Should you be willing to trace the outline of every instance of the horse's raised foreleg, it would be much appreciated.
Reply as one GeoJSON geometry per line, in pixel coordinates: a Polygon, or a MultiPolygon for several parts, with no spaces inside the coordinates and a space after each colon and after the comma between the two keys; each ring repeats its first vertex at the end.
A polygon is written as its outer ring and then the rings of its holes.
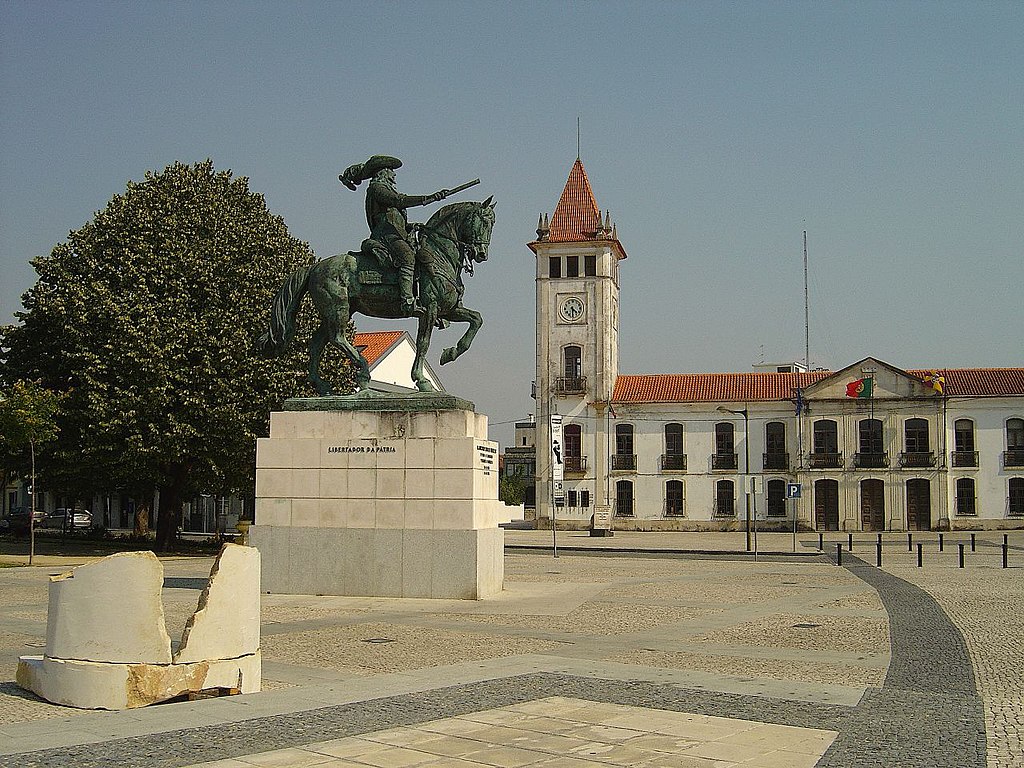
{"type": "Polygon", "coordinates": [[[423,373],[423,367],[429,347],[433,328],[436,318],[436,312],[431,306],[425,315],[419,318],[416,342],[416,352],[411,372],[411,377],[419,391],[424,392],[434,391],[435,387],[423,373]]]}
{"type": "Polygon", "coordinates": [[[457,322],[466,322],[469,326],[454,347],[444,348],[439,362],[443,365],[456,359],[469,349],[478,331],[483,323],[482,316],[476,311],[459,305],[444,316],[446,319],[457,322]]]}

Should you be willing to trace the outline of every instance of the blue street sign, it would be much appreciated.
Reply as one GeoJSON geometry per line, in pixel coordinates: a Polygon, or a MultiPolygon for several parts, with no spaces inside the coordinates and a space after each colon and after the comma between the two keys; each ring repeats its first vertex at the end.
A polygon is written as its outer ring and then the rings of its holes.
{"type": "Polygon", "coordinates": [[[801,497],[801,483],[787,483],[786,490],[786,499],[795,499],[801,497]]]}

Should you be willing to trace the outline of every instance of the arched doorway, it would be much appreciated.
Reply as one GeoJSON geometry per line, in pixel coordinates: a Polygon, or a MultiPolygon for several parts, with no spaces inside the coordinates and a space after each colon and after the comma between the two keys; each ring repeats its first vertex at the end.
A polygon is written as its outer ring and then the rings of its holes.
{"type": "Polygon", "coordinates": [[[931,513],[930,482],[926,479],[911,479],[906,481],[906,502],[908,530],[931,530],[931,513]]]}
{"type": "Polygon", "coordinates": [[[879,479],[867,479],[860,483],[862,531],[885,531],[884,482],[879,479]]]}
{"type": "Polygon", "coordinates": [[[821,479],[814,482],[815,528],[819,531],[839,531],[839,526],[838,481],[830,479],[821,479]]]}

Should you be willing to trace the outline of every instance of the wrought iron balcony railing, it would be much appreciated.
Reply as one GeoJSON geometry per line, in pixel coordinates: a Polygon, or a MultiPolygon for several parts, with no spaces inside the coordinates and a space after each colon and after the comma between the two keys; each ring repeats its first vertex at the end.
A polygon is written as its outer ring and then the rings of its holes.
{"type": "Polygon", "coordinates": [[[637,466],[635,454],[613,454],[611,457],[611,469],[614,471],[635,471],[637,466]]]}
{"type": "Polygon", "coordinates": [[[952,467],[978,467],[978,451],[953,451],[951,454],[952,467]]]}
{"type": "Polygon", "coordinates": [[[737,470],[737,453],[717,453],[712,455],[712,470],[737,470]]]}
{"type": "Polygon", "coordinates": [[[899,460],[900,467],[911,468],[922,468],[935,467],[936,459],[934,452],[908,452],[900,453],[899,460]]]}
{"type": "Polygon", "coordinates": [[[687,469],[686,454],[674,454],[662,454],[660,462],[662,471],[684,471],[687,469]]]}
{"type": "Polygon", "coordinates": [[[808,455],[808,464],[810,468],[843,468],[843,454],[840,452],[813,452],[808,455]]]}
{"type": "Polygon", "coordinates": [[[885,468],[889,466],[889,460],[887,452],[859,452],[854,454],[854,465],[856,468],[871,469],[885,468]]]}
{"type": "Polygon", "coordinates": [[[1003,465],[1007,468],[1017,468],[1024,467],[1024,448],[1014,448],[1003,452],[1003,465]]]}
{"type": "Polygon", "coordinates": [[[564,458],[563,469],[565,473],[578,474],[584,474],[587,470],[587,456],[568,456],[564,458]]]}
{"type": "Polygon", "coordinates": [[[789,456],[788,452],[769,452],[763,454],[763,466],[765,470],[780,470],[784,471],[789,469],[789,456]]]}
{"type": "Polygon", "coordinates": [[[586,392],[587,382],[587,377],[584,376],[580,377],[560,377],[555,379],[555,393],[561,395],[578,394],[582,394],[586,392]]]}

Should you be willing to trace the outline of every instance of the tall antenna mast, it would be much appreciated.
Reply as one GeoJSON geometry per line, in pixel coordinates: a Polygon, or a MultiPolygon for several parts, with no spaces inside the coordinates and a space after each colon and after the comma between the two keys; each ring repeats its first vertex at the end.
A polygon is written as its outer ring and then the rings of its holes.
{"type": "Polygon", "coordinates": [[[805,319],[805,369],[810,372],[809,355],[809,311],[808,288],[808,264],[807,241],[807,231],[803,230],[803,257],[804,279],[805,319]]]}

